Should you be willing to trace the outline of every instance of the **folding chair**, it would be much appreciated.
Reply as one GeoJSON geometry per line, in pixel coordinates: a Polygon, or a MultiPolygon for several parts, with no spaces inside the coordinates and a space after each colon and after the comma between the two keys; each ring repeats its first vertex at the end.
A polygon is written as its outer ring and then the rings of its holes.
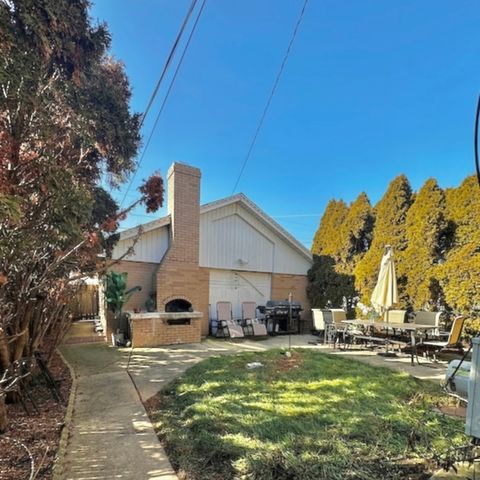
{"type": "Polygon", "coordinates": [[[267,336],[268,334],[266,326],[256,318],[256,311],[257,307],[255,302],[242,302],[242,319],[246,329],[249,335],[258,336],[267,336]]]}
{"type": "Polygon", "coordinates": [[[232,310],[232,306],[231,302],[222,301],[216,303],[217,313],[217,319],[219,328],[219,332],[221,330],[224,338],[230,337],[231,339],[236,338],[244,338],[245,334],[244,335],[243,327],[233,320],[232,310]]]}

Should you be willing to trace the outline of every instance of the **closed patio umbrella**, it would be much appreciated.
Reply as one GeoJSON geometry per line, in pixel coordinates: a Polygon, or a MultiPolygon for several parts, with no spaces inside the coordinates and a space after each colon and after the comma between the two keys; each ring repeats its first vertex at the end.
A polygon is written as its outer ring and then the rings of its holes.
{"type": "Polygon", "coordinates": [[[393,258],[393,252],[391,246],[386,246],[386,251],[382,258],[381,263],[380,270],[377,282],[372,294],[371,299],[373,307],[381,312],[387,312],[387,316],[385,321],[388,321],[388,309],[398,302],[397,283],[395,270],[395,266],[393,258]]]}

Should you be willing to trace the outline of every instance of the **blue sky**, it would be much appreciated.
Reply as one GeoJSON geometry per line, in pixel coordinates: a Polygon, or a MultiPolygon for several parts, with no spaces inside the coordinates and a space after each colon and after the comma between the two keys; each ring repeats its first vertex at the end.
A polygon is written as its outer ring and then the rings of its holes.
{"type": "MultiPolygon", "coordinates": [[[[431,175],[444,187],[458,185],[465,176],[473,172],[472,142],[475,102],[480,90],[480,5],[477,1],[409,0],[310,0],[299,34],[256,145],[236,192],[242,191],[309,247],[325,205],[331,197],[352,201],[363,189],[374,203],[379,200],[391,178],[405,172],[416,190],[431,175]]],[[[127,200],[134,200],[136,185],[156,169],[164,175],[172,161],[182,161],[202,169],[202,203],[230,196],[304,0],[207,0],[206,7],[172,92],[127,200]]],[[[112,54],[124,61],[133,89],[132,109],[143,112],[191,0],[96,0],[90,14],[95,21],[107,21],[112,35],[112,54]]],[[[149,133],[168,82],[166,82],[143,128],[145,137],[149,133]]],[[[128,227],[155,218],[138,209],[125,223],[128,227]]],[[[125,188],[116,194],[121,199],[125,188]]]]}

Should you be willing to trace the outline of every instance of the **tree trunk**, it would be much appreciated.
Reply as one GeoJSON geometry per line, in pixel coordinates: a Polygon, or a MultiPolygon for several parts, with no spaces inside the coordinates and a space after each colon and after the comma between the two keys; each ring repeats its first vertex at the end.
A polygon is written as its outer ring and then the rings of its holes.
{"type": "Polygon", "coordinates": [[[8,368],[10,364],[10,358],[8,346],[7,339],[2,329],[0,327],[0,372],[2,372],[8,368]]]}
{"type": "Polygon", "coordinates": [[[5,401],[5,395],[0,393],[0,434],[6,431],[7,425],[7,411],[5,401]]]}

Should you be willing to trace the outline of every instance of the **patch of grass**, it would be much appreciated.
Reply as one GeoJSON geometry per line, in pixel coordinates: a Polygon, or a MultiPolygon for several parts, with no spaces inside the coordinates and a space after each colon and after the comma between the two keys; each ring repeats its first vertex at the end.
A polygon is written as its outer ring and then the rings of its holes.
{"type": "Polygon", "coordinates": [[[271,351],[210,358],[193,367],[157,396],[157,405],[149,410],[155,427],[175,467],[184,478],[198,480],[253,479],[257,480],[417,479],[428,478],[428,464],[417,459],[431,457],[433,453],[464,442],[463,422],[436,413],[433,408],[449,401],[434,384],[417,381],[408,375],[342,358],[307,350],[296,350],[289,359],[276,349],[271,351]],[[263,362],[264,368],[248,370],[245,364],[256,361],[263,362]]]}

